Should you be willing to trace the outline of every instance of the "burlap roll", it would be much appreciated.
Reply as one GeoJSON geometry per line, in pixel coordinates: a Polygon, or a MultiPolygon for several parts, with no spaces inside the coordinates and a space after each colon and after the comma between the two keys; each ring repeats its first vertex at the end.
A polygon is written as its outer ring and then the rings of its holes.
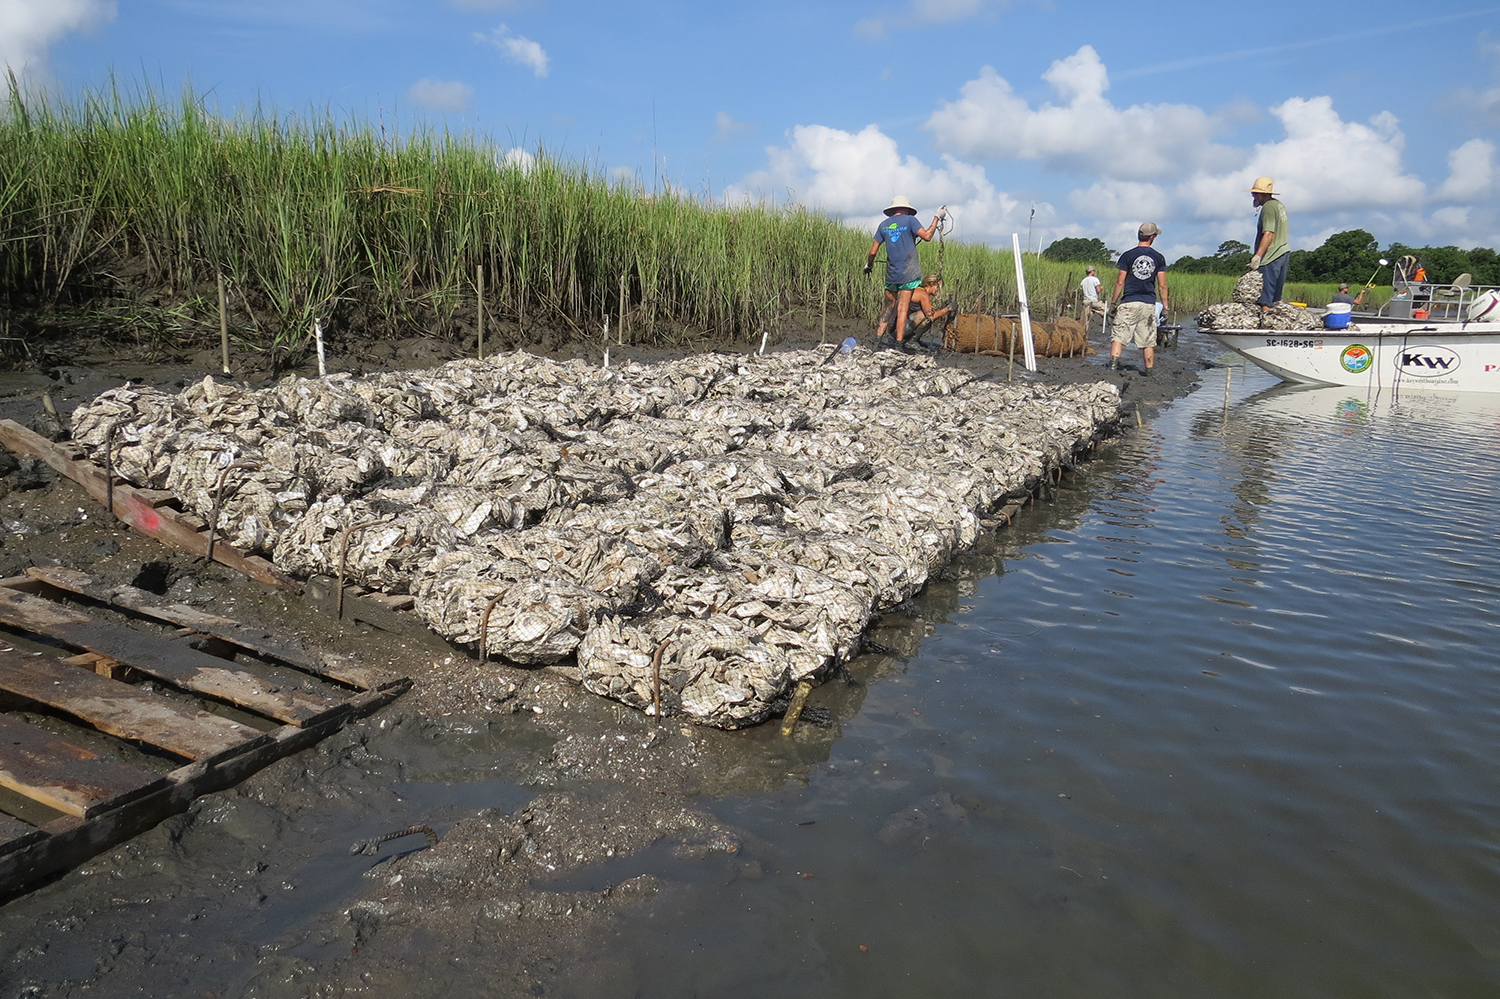
{"type": "MultiPolygon", "coordinates": [[[[1018,322],[1005,318],[996,319],[987,315],[960,314],[950,328],[944,345],[947,349],[963,353],[999,354],[1008,355],[1011,350],[1011,336],[1015,336],[1015,351],[1019,356],[1023,351],[1018,322]]],[[[1093,353],[1087,342],[1085,325],[1078,320],[1064,317],[1051,322],[1033,322],[1032,327],[1035,350],[1038,356],[1052,357],[1073,356],[1093,353]]]]}

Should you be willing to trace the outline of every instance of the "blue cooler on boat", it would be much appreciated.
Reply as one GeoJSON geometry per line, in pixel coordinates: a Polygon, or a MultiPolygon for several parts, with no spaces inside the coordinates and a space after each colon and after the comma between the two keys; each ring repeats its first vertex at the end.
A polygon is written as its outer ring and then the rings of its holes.
{"type": "Polygon", "coordinates": [[[1352,306],[1347,303],[1333,303],[1327,306],[1327,311],[1323,320],[1326,329],[1345,329],[1350,325],[1352,318],[1352,306]]]}

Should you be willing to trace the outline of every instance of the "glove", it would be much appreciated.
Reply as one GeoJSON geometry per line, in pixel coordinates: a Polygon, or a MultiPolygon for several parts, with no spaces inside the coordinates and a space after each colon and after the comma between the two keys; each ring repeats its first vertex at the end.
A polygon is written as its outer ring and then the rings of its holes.
{"type": "Polygon", "coordinates": [[[1262,258],[1260,254],[1255,254],[1250,259],[1247,269],[1252,270],[1259,268],[1262,262],[1262,258]]]}
{"type": "Polygon", "coordinates": [[[948,213],[946,208],[940,208],[936,213],[935,219],[939,222],[946,220],[948,213]]]}
{"type": "Polygon", "coordinates": [[[862,269],[862,273],[867,276],[872,273],[873,265],[867,262],[862,269]]]}

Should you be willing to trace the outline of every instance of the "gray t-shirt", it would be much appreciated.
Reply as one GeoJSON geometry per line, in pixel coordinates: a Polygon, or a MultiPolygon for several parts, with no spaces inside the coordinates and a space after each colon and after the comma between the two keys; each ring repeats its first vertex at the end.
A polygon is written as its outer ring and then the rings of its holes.
{"type": "Polygon", "coordinates": [[[905,284],[920,280],[922,276],[917,247],[918,242],[916,234],[923,226],[916,215],[898,214],[889,217],[879,224],[874,235],[875,241],[885,243],[888,263],[885,279],[887,285],[905,284]]]}

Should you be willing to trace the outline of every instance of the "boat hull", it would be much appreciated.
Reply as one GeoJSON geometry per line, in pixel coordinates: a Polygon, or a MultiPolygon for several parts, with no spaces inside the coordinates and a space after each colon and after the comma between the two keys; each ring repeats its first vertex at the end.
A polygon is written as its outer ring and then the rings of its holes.
{"type": "Polygon", "coordinates": [[[1249,330],[1201,331],[1284,380],[1297,383],[1380,389],[1480,392],[1500,392],[1500,329],[1491,324],[1457,323],[1416,327],[1369,325],[1341,330],[1303,331],[1249,330]]]}

